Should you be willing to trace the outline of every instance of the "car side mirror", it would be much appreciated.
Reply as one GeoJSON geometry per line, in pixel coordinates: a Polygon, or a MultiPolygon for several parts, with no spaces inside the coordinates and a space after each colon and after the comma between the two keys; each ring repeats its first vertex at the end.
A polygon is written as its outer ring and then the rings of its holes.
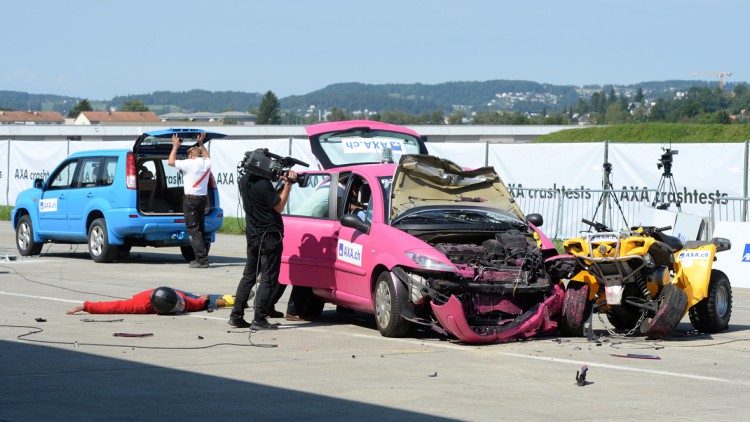
{"type": "Polygon", "coordinates": [[[340,221],[343,226],[355,229],[366,234],[369,234],[370,227],[370,223],[366,222],[361,219],[355,214],[345,214],[341,217],[340,221]]]}
{"type": "Polygon", "coordinates": [[[33,187],[36,188],[43,188],[43,179],[39,178],[35,178],[33,182],[33,187]]]}
{"type": "Polygon", "coordinates": [[[541,214],[535,213],[531,213],[533,214],[528,214],[526,217],[527,221],[532,224],[536,227],[541,227],[543,224],[543,218],[541,214]]]}

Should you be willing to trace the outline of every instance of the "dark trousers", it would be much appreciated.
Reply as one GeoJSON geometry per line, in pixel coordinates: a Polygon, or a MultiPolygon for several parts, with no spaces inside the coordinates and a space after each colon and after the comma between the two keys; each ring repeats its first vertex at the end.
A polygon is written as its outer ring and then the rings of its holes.
{"type": "Polygon", "coordinates": [[[196,257],[196,261],[202,264],[208,264],[208,254],[206,246],[205,231],[205,211],[208,201],[208,196],[185,195],[183,201],[183,208],[185,219],[186,228],[189,236],[191,245],[196,257]]]}
{"type": "Polygon", "coordinates": [[[258,287],[254,304],[255,311],[253,320],[258,321],[265,320],[268,316],[270,310],[280,298],[284,291],[285,285],[281,285],[278,280],[280,269],[283,246],[281,233],[269,232],[263,235],[262,239],[248,243],[246,250],[247,258],[245,267],[235,295],[235,303],[230,318],[238,318],[244,316],[244,305],[248,299],[251,291],[257,281],[258,287]]]}

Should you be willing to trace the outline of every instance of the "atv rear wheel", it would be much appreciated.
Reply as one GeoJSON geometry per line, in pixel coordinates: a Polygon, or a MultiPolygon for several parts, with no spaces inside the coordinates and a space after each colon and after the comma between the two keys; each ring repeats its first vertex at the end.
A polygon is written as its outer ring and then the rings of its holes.
{"type": "Polygon", "coordinates": [[[674,284],[667,284],[663,289],[658,299],[659,307],[657,311],[653,317],[645,317],[639,330],[645,335],[652,338],[667,338],[681,320],[687,305],[687,294],[674,284]]]}
{"type": "Polygon", "coordinates": [[[638,322],[641,314],[640,311],[622,306],[611,306],[609,310],[606,312],[607,318],[610,324],[619,330],[630,330],[634,328],[638,322]]]}
{"type": "Polygon", "coordinates": [[[689,316],[692,326],[703,333],[716,333],[727,329],[732,310],[732,295],[731,286],[728,278],[723,272],[716,270],[712,270],[708,288],[708,292],[707,296],[689,310],[689,316]]]}
{"type": "Polygon", "coordinates": [[[559,328],[561,333],[565,336],[580,337],[585,336],[585,324],[591,314],[592,304],[588,299],[590,285],[586,283],[573,281],[569,281],[565,291],[564,296],[559,328]]]}

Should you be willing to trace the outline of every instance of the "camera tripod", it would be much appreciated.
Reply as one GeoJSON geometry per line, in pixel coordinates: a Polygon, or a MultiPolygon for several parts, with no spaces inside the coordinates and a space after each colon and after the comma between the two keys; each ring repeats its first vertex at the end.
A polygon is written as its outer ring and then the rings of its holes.
{"type": "Polygon", "coordinates": [[[678,196],[676,184],[673,175],[671,171],[673,156],[679,152],[667,148],[657,164],[657,168],[663,168],[663,172],[657,187],[656,195],[651,206],[661,210],[665,210],[669,208],[670,202],[663,200],[668,198],[668,194],[673,194],[677,210],[681,213],[681,202],[677,200],[678,196]],[[661,204],[657,205],[660,195],[662,199],[661,204]],[[668,192],[661,192],[668,187],[668,192]]]}
{"type": "Polygon", "coordinates": [[[596,222],[596,217],[601,207],[602,210],[602,222],[606,227],[607,223],[607,209],[613,210],[612,206],[609,205],[611,200],[617,208],[624,223],[624,227],[629,227],[627,220],[615,193],[613,191],[614,189],[611,180],[612,164],[608,162],[603,163],[604,172],[603,191],[600,197],[591,220],[596,222]]]}

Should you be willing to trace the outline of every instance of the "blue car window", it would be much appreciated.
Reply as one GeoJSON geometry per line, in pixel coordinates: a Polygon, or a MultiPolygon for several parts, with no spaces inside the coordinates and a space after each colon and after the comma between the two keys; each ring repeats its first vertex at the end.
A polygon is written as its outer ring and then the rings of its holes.
{"type": "Polygon", "coordinates": [[[54,190],[55,189],[65,189],[70,188],[73,183],[73,178],[79,161],[74,160],[66,163],[55,172],[49,179],[48,185],[48,189],[54,190]]]}
{"type": "Polygon", "coordinates": [[[86,158],[81,161],[81,170],[78,175],[77,186],[80,187],[90,187],[97,186],[97,182],[100,178],[100,161],[102,160],[98,157],[94,157],[90,158],[86,158]]]}
{"type": "Polygon", "coordinates": [[[107,186],[113,184],[114,178],[117,162],[117,157],[109,157],[105,158],[103,166],[104,168],[103,179],[101,184],[107,186]]]}

